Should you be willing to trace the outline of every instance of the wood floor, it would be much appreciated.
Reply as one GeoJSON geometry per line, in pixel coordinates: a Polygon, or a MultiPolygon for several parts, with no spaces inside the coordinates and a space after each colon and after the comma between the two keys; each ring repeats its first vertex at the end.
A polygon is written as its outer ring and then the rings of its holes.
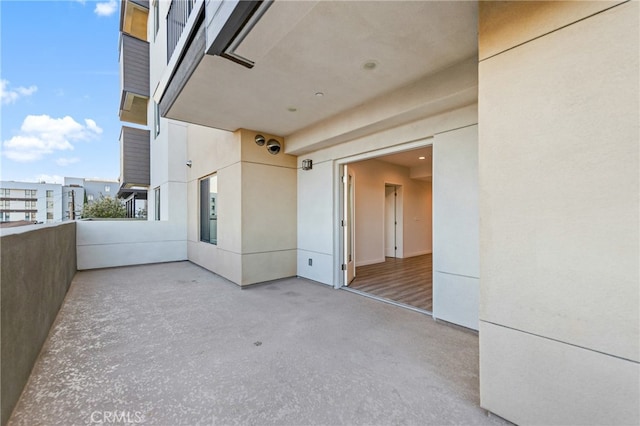
{"type": "Polygon", "coordinates": [[[385,262],[381,263],[356,267],[356,277],[348,287],[380,297],[432,312],[432,254],[402,259],[398,258],[386,258],[385,262]]]}

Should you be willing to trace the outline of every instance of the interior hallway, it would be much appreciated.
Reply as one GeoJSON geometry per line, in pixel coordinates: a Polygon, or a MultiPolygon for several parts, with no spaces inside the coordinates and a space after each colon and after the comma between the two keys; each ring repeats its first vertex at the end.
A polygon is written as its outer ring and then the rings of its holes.
{"type": "Polygon", "coordinates": [[[496,416],[489,416],[479,406],[478,335],[437,323],[424,315],[299,278],[285,279],[241,290],[230,282],[188,262],[179,262],[78,272],[14,412],[10,425],[64,424],[88,424],[112,412],[127,413],[149,425],[240,424],[278,425],[361,424],[376,425],[509,424],[496,416]]]}
{"type": "Polygon", "coordinates": [[[432,308],[432,285],[433,279],[432,254],[405,258],[397,258],[387,257],[383,263],[361,266],[356,268],[356,277],[349,286],[350,288],[368,293],[385,299],[390,300],[431,312],[432,308]]]}

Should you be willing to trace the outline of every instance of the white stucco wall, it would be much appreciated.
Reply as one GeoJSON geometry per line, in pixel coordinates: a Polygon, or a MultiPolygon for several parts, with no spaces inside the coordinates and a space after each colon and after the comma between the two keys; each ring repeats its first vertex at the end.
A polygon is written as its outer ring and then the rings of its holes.
{"type": "Polygon", "coordinates": [[[186,242],[182,228],[169,221],[111,220],[83,220],[77,222],[76,238],[77,242],[77,268],[81,270],[143,264],[187,260],[186,242]]]}
{"type": "Polygon", "coordinates": [[[479,277],[479,219],[478,196],[478,126],[474,125],[435,135],[433,143],[433,242],[434,246],[433,265],[433,317],[473,329],[478,330],[479,277]]]}
{"type": "Polygon", "coordinates": [[[479,134],[481,292],[480,297],[480,357],[482,406],[519,424],[638,424],[640,420],[640,297],[639,208],[640,204],[639,159],[639,3],[635,1],[618,5],[614,2],[550,2],[543,4],[544,14],[523,13],[519,3],[481,4],[479,134]],[[500,36],[492,33],[498,22],[509,22],[512,30],[503,30],[500,36]],[[515,28],[525,28],[526,40],[515,28]]]}

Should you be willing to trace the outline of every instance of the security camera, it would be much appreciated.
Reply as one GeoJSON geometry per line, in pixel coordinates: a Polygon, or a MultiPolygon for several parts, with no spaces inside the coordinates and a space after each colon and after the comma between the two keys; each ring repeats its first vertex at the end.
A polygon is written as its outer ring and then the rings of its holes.
{"type": "Polygon", "coordinates": [[[190,160],[189,159],[186,163],[186,164],[188,167],[192,167],[192,161],[190,160]]]}
{"type": "Polygon", "coordinates": [[[262,135],[259,134],[255,136],[255,141],[258,146],[263,146],[265,143],[265,137],[262,135]]]}
{"type": "Polygon", "coordinates": [[[267,143],[267,149],[270,154],[275,155],[279,153],[281,149],[281,145],[278,141],[274,139],[270,139],[267,143]]]}

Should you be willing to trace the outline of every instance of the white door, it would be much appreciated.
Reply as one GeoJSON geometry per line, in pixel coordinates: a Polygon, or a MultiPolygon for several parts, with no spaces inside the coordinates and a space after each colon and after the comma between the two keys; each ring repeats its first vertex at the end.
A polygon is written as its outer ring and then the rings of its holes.
{"type": "Polygon", "coordinates": [[[355,277],[355,232],[354,228],[355,208],[354,204],[355,200],[354,196],[355,189],[353,172],[344,164],[343,173],[343,226],[344,256],[343,263],[345,271],[344,284],[346,287],[352,282],[355,277]]]}
{"type": "Polygon", "coordinates": [[[385,257],[397,257],[397,191],[395,185],[385,185],[385,232],[385,257]]]}

